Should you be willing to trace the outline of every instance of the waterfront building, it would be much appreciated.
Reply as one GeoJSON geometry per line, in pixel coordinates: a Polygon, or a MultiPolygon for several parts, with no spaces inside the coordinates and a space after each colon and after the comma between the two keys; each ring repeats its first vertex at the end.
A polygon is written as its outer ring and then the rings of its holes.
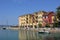
{"type": "Polygon", "coordinates": [[[45,27],[45,25],[49,22],[48,17],[48,13],[46,11],[43,15],[43,16],[42,20],[43,18],[42,26],[45,27]]]}
{"type": "Polygon", "coordinates": [[[22,27],[23,28],[25,26],[26,22],[26,16],[24,14],[23,16],[19,16],[18,20],[19,24],[20,29],[22,27]]]}
{"type": "Polygon", "coordinates": [[[51,26],[53,26],[55,15],[55,13],[53,12],[48,12],[44,14],[43,15],[43,26],[46,26],[44,25],[49,24],[51,26]]]}
{"type": "Polygon", "coordinates": [[[40,26],[37,24],[41,24],[43,28],[44,26],[45,28],[46,24],[50,24],[48,25],[53,26],[51,24],[55,23],[54,22],[54,12],[50,12],[40,11],[38,12],[36,12],[32,14],[28,14],[20,16],[19,15],[18,21],[19,19],[19,27],[22,28],[38,28],[40,26]]]}
{"type": "Polygon", "coordinates": [[[48,18],[50,26],[53,26],[55,15],[55,13],[53,12],[49,12],[48,14],[48,18]]]}
{"type": "Polygon", "coordinates": [[[37,28],[39,27],[39,24],[43,25],[43,14],[47,13],[44,11],[38,11],[40,12],[36,12],[33,14],[35,19],[34,18],[34,23],[33,23],[36,29],[37,28]]]}
{"type": "Polygon", "coordinates": [[[18,21],[19,19],[19,27],[22,28],[26,27],[26,28],[30,26],[31,28],[32,24],[32,16],[34,15],[30,14],[26,14],[26,15],[19,16],[18,21]]]}

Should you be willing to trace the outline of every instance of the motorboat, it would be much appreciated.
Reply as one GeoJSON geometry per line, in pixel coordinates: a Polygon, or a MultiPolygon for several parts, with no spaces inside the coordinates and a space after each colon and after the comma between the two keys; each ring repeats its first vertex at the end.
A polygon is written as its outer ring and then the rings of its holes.
{"type": "Polygon", "coordinates": [[[44,34],[48,33],[49,34],[51,32],[47,31],[41,31],[41,30],[37,32],[40,34],[44,34]]]}
{"type": "Polygon", "coordinates": [[[1,28],[4,30],[6,30],[6,28],[1,28]]]}

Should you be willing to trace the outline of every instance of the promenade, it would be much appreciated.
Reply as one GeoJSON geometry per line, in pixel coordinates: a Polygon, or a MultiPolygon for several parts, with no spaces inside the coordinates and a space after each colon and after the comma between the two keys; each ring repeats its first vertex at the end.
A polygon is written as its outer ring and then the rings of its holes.
{"type": "MultiPolygon", "coordinates": [[[[38,32],[43,30],[48,31],[52,33],[60,32],[60,28],[26,28],[28,29],[24,28],[21,28],[21,29],[14,27],[6,27],[6,31],[7,29],[10,30],[26,30],[37,31],[38,32]]],[[[2,28],[1,27],[1,29],[2,29],[2,28]]]]}
{"type": "Polygon", "coordinates": [[[52,33],[60,32],[60,28],[30,28],[26,29],[24,28],[19,29],[22,30],[26,30],[37,31],[42,31],[43,30],[48,31],[52,33]]]}

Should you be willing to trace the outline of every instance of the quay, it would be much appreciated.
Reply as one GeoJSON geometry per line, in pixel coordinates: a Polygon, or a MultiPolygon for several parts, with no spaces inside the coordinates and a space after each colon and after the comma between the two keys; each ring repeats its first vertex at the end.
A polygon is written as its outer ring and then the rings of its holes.
{"type": "Polygon", "coordinates": [[[60,28],[30,28],[28,29],[22,28],[19,30],[26,30],[37,31],[38,32],[43,30],[48,31],[52,33],[60,32],[60,28]]]}
{"type": "MultiPolygon", "coordinates": [[[[42,30],[48,31],[52,33],[60,32],[60,28],[26,28],[28,29],[24,28],[19,29],[21,28],[18,27],[17,28],[15,27],[6,27],[5,26],[6,30],[29,30],[39,32],[40,31],[44,31],[42,30]]],[[[0,28],[0,30],[3,30],[3,28],[0,28]]]]}

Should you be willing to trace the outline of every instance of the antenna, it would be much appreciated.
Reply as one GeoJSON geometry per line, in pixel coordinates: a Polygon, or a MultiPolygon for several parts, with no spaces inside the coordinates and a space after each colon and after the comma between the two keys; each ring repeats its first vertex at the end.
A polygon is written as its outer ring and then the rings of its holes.
{"type": "Polygon", "coordinates": [[[6,24],[8,27],[8,17],[6,20],[6,24]]]}

